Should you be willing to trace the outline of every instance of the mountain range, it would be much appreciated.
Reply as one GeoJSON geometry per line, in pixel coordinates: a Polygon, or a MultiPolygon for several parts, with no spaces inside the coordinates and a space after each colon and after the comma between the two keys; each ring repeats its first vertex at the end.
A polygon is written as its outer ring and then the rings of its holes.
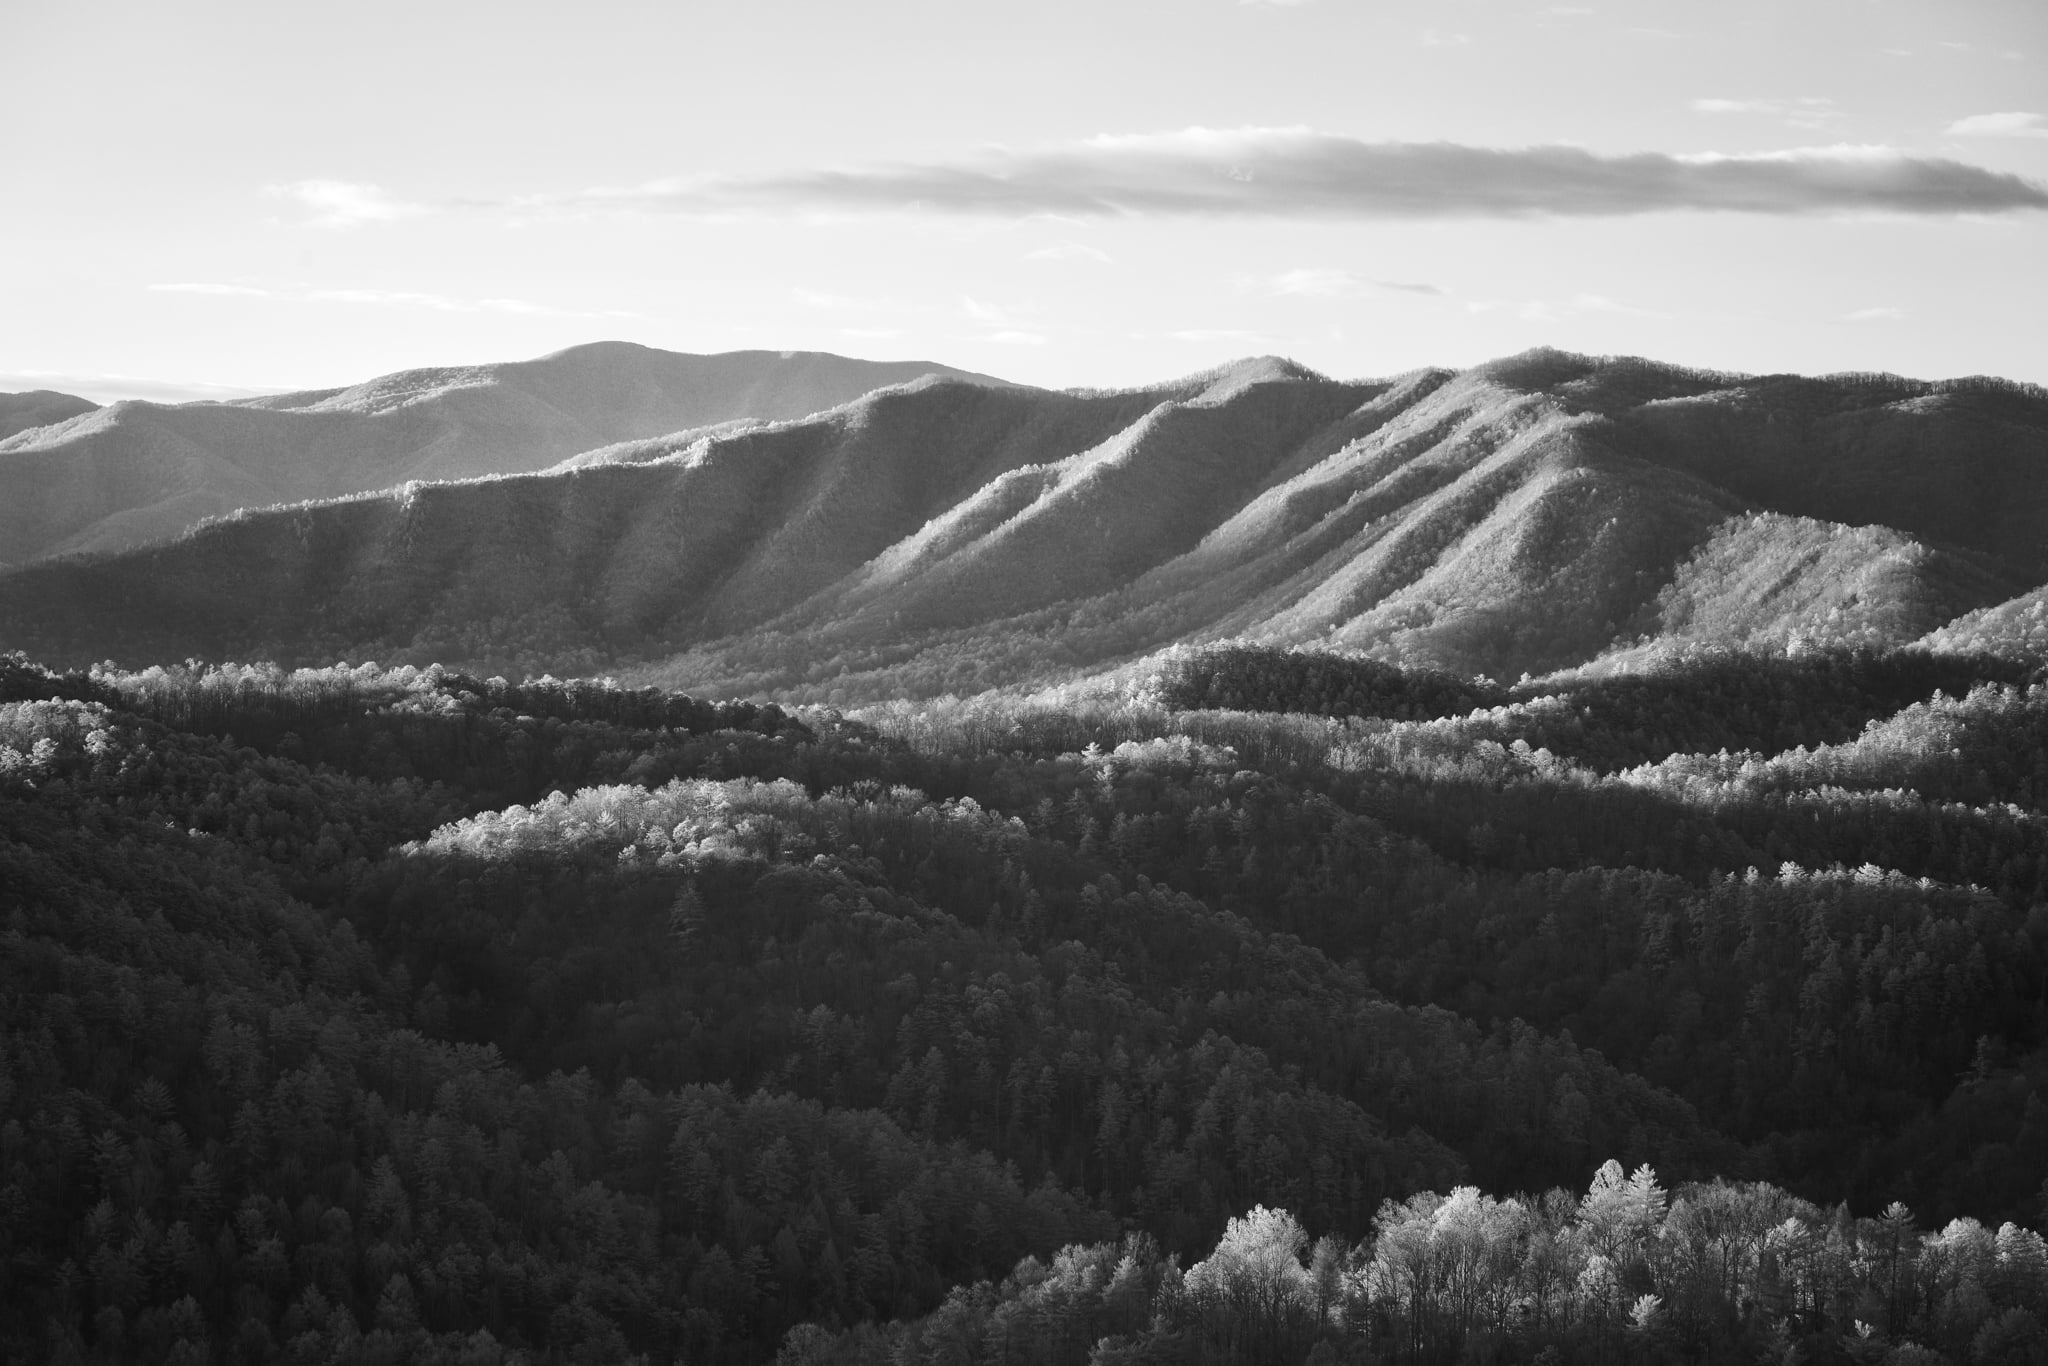
{"type": "Polygon", "coordinates": [[[749,351],[710,355],[676,354],[624,342],[584,345],[527,362],[402,371],[347,388],[304,391],[225,402],[170,404],[129,400],[104,407],[46,391],[0,397],[0,566],[56,554],[124,549],[172,537],[204,519],[246,508],[344,496],[406,483],[532,471],[604,444],[735,420],[792,418],[834,407],[878,387],[934,372],[972,380],[985,377],[925,362],[870,362],[821,353],[749,351]]]}
{"type": "Polygon", "coordinates": [[[120,404],[0,442],[13,552],[128,544],[198,507],[172,491],[150,503],[122,480],[178,463],[162,453],[183,424],[203,424],[216,453],[266,493],[207,483],[204,498],[302,502],[219,518],[166,542],[29,564],[0,575],[0,644],[55,662],[240,656],[304,663],[363,656],[509,672],[614,673],[648,683],[838,701],[1042,682],[1137,663],[1180,644],[1227,638],[1355,652],[1395,662],[1508,679],[1680,647],[1914,643],[1994,650],[2042,634],[2048,550],[2048,392],[1992,378],[1926,382],[1881,375],[1745,376],[1539,350],[1470,368],[1343,383],[1273,357],[1130,391],[1045,391],[921,365],[889,368],[819,356],[683,357],[605,344],[518,365],[405,374],[351,389],[221,405],[120,404]],[[117,487],[129,510],[56,523],[33,508],[112,508],[117,487]],[[305,433],[303,446],[236,444],[225,433],[305,433]]]}

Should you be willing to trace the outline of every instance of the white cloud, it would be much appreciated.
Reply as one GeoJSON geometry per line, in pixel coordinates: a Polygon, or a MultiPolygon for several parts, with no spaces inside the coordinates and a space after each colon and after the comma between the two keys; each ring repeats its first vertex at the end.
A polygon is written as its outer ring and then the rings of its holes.
{"type": "Polygon", "coordinates": [[[1274,277],[1269,283],[1269,288],[1274,294],[1316,297],[1349,297],[1362,292],[1365,282],[1348,271],[1329,269],[1305,268],[1286,272],[1274,277]]]}
{"type": "Polygon", "coordinates": [[[311,179],[269,188],[268,193],[292,199],[313,212],[312,222],[321,226],[345,228],[374,223],[394,222],[428,212],[425,206],[396,199],[379,186],[325,179],[311,179]]]}
{"type": "Polygon", "coordinates": [[[537,316],[567,316],[563,311],[517,299],[505,298],[466,299],[425,292],[364,289],[319,289],[308,292],[304,297],[310,301],[381,306],[414,306],[438,311],[467,313],[482,312],[537,316]]]}
{"type": "Polygon", "coordinates": [[[796,287],[791,290],[792,298],[805,306],[823,311],[881,312],[893,310],[900,306],[892,300],[854,296],[796,287]]]}
{"type": "Polygon", "coordinates": [[[2035,112],[2014,111],[1967,116],[1952,123],[1946,131],[1951,135],[2001,137],[2048,138],[2048,116],[2035,112]]]}
{"type": "Polygon", "coordinates": [[[1818,129],[1845,117],[1830,98],[1809,96],[1790,99],[1772,98],[1737,99],[1712,97],[1692,100],[1690,107],[1696,112],[1713,115],[1744,114],[1768,116],[1782,119],[1788,126],[1806,130],[1818,129]]]}
{"type": "Polygon", "coordinates": [[[1633,305],[1596,293],[1580,293],[1568,300],[1526,299],[1518,301],[1506,299],[1469,300],[1464,307],[1469,314],[1486,314],[1508,309],[1524,320],[1552,322],[1561,321],[1571,315],[1602,314],[1654,318],[1667,317],[1671,315],[1633,305]]]}
{"type": "Polygon", "coordinates": [[[1842,316],[1842,321],[1851,322],[1882,321],[1901,321],[1906,315],[1903,309],[1889,306],[1876,306],[1856,310],[1842,316]]]}
{"type": "Polygon", "coordinates": [[[980,322],[998,325],[1006,324],[1011,321],[1010,315],[1004,310],[996,306],[985,303],[970,296],[961,295],[960,304],[963,313],[970,318],[980,322]]]}
{"type": "Polygon", "coordinates": [[[182,293],[216,296],[235,296],[265,298],[278,297],[273,291],[242,284],[206,282],[171,282],[150,285],[146,288],[153,292],[182,293]]]}
{"type": "Polygon", "coordinates": [[[843,327],[838,330],[840,334],[851,338],[864,339],[891,339],[904,335],[900,328],[843,327]]]}
{"type": "Polygon", "coordinates": [[[1460,32],[1445,32],[1430,28],[1423,31],[1419,36],[1419,43],[1428,47],[1469,45],[1472,41],[1470,35],[1460,32]]]}
{"type": "Polygon", "coordinates": [[[467,298],[429,292],[352,288],[271,288],[232,283],[198,282],[172,282],[147,285],[150,292],[180,293],[222,297],[242,297],[293,303],[317,303],[416,308],[458,313],[491,313],[545,317],[608,317],[627,318],[640,316],[627,310],[568,310],[507,297],[467,298]]]}
{"type": "Polygon", "coordinates": [[[1002,344],[1019,345],[1044,345],[1048,339],[1042,334],[1017,330],[1004,330],[987,335],[986,340],[1002,344]]]}
{"type": "Polygon", "coordinates": [[[1275,345],[1275,339],[1259,332],[1240,329],[1186,329],[1168,332],[1163,335],[1171,340],[1192,343],[1207,343],[1220,341],[1263,346],[1275,345]]]}
{"type": "Polygon", "coordinates": [[[1600,154],[1576,147],[1483,148],[1456,144],[1370,142],[1299,128],[1191,129],[1175,133],[1106,136],[1035,152],[997,151],[976,159],[651,185],[630,192],[596,191],[552,201],[561,208],[603,208],[713,215],[735,211],[942,212],[1008,217],[1155,215],[1369,219],[1596,217],[1682,210],[1785,214],[1874,210],[1924,214],[1991,213],[2048,207],[2048,186],[1948,158],[1911,155],[1884,147],[1809,147],[1755,154],[1600,154]]]}
{"type": "Polygon", "coordinates": [[[1375,291],[1389,291],[1442,297],[1444,290],[1429,283],[1394,281],[1366,278],[1344,270],[1321,268],[1302,268],[1281,273],[1263,282],[1269,293],[1286,296],[1341,298],[1356,297],[1375,291]]]}
{"type": "Polygon", "coordinates": [[[1595,293],[1580,293],[1571,300],[1570,307],[1573,311],[1641,317],[1658,317],[1665,316],[1654,311],[1614,300],[1607,296],[1595,293]]]}
{"type": "Polygon", "coordinates": [[[1026,252],[1023,259],[1064,262],[1081,261],[1107,264],[1114,260],[1107,252],[1095,247],[1071,241],[1063,242],[1026,252]]]}

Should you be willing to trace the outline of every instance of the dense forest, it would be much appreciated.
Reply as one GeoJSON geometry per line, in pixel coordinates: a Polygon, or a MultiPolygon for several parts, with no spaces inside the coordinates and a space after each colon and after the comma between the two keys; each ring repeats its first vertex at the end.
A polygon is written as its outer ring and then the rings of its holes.
{"type": "Polygon", "coordinates": [[[2018,657],[1794,645],[1761,653],[1699,648],[1510,686],[1355,657],[1236,647],[1182,652],[1118,688],[834,708],[711,701],[601,680],[479,678],[434,667],[210,665],[63,672],[0,657],[0,1349],[17,1362],[1734,1362],[2019,1362],[2047,1356],[2048,1097],[2048,680],[2018,657]]]}

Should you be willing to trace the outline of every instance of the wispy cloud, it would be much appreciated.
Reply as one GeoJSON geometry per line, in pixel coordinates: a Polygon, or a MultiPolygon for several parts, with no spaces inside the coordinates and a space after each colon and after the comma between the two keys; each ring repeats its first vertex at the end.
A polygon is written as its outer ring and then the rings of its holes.
{"type": "Polygon", "coordinates": [[[1424,46],[1429,47],[1469,45],[1472,41],[1470,35],[1462,32],[1447,32],[1431,28],[1424,30],[1419,36],[1418,41],[1424,46]]]}
{"type": "Polygon", "coordinates": [[[858,339],[892,339],[904,335],[901,328],[843,327],[838,330],[841,335],[858,339]]]}
{"type": "Polygon", "coordinates": [[[1268,290],[1274,294],[1295,296],[1337,298],[1354,296],[1364,290],[1366,282],[1348,271],[1319,268],[1304,268],[1284,272],[1265,282],[1268,290]]]}
{"type": "Polygon", "coordinates": [[[1729,211],[1778,215],[1871,210],[1923,214],[1992,213],[2048,207],[2048,186],[1947,158],[1911,155],[1886,147],[1824,146],[1754,154],[1600,154],[1574,147],[1483,148],[1450,143],[1369,142],[1300,128],[1194,129],[1168,134],[1101,136],[1079,144],[1031,152],[1000,151],[957,161],[651,184],[634,190],[598,190],[548,201],[562,210],[601,208],[709,215],[748,211],[876,212],[929,211],[1009,217],[1153,215],[1383,219],[1617,216],[1675,210],[1729,211]]]}
{"type": "Polygon", "coordinates": [[[169,282],[149,285],[148,289],[153,292],[184,293],[213,296],[232,296],[266,298],[279,297],[272,291],[248,285],[219,282],[169,282]]]}
{"type": "Polygon", "coordinates": [[[427,206],[397,199],[377,185],[322,179],[310,179],[270,187],[267,193],[291,199],[311,211],[313,223],[320,226],[342,228],[397,221],[427,213],[427,206]]]}
{"type": "Polygon", "coordinates": [[[965,315],[973,320],[994,325],[1008,324],[1011,320],[1009,313],[1000,307],[978,300],[970,296],[962,295],[959,300],[961,310],[965,315]]]}
{"type": "Polygon", "coordinates": [[[1997,137],[2048,138],[2048,116],[2035,112],[2012,111],[1969,116],[1952,123],[1946,131],[1951,135],[1997,137]]]}
{"type": "Polygon", "coordinates": [[[1877,306],[1858,309],[1843,315],[1841,320],[1847,322],[1896,321],[1904,319],[1906,315],[1903,309],[1890,306],[1877,306]]]}
{"type": "Polygon", "coordinates": [[[426,292],[365,289],[315,289],[302,296],[310,301],[377,306],[417,307],[446,312],[471,313],[479,312],[537,316],[569,316],[565,311],[513,298],[493,298],[467,299],[426,292]]]}
{"type": "Polygon", "coordinates": [[[893,311],[901,307],[894,300],[847,295],[796,287],[791,290],[791,297],[804,306],[822,311],[863,312],[867,313],[893,311]]]}
{"type": "Polygon", "coordinates": [[[1597,293],[1580,293],[1571,300],[1570,307],[1574,312],[1595,313],[1639,317],[1660,317],[1667,316],[1656,311],[1625,303],[1597,293]]]}
{"type": "Polygon", "coordinates": [[[1114,260],[1109,253],[1098,248],[1077,242],[1067,241],[1032,250],[1024,254],[1024,260],[1068,262],[1082,261],[1107,264],[1114,260]]]}
{"type": "Polygon", "coordinates": [[[1324,268],[1302,268],[1281,273],[1262,282],[1267,291],[1276,295],[1335,298],[1356,297],[1376,291],[1390,291],[1440,297],[1446,292],[1429,283],[1393,281],[1362,277],[1348,271],[1324,268]]]}
{"type": "Polygon", "coordinates": [[[1479,299],[1467,301],[1466,312],[1477,315],[1511,310],[1517,317],[1530,321],[1557,322],[1574,315],[1603,314],[1655,318],[1669,317],[1671,315],[1625,303],[1596,293],[1580,293],[1567,300],[1525,299],[1479,299]]]}
{"type": "Polygon", "coordinates": [[[1746,114],[1780,118],[1790,127],[1807,130],[1819,129],[1845,117],[1830,98],[1810,96],[1790,99],[1770,98],[1735,99],[1710,97],[1692,100],[1691,107],[1695,112],[1712,115],[1746,114]]]}
{"type": "Polygon", "coordinates": [[[1044,345],[1048,341],[1047,337],[1039,333],[1017,330],[1003,330],[988,335],[986,340],[1002,344],[1017,345],[1044,345]]]}
{"type": "Polygon", "coordinates": [[[583,311],[563,309],[509,297],[467,298],[428,292],[353,288],[282,288],[218,282],[170,282],[147,285],[150,292],[261,299],[282,302],[423,308],[434,311],[457,313],[490,313],[544,317],[638,317],[628,310],[583,311]]]}
{"type": "Polygon", "coordinates": [[[1263,346],[1276,345],[1275,339],[1265,334],[1250,330],[1236,329],[1182,329],[1163,334],[1167,339],[1188,343],[1200,343],[1225,342],[1263,346]]]}

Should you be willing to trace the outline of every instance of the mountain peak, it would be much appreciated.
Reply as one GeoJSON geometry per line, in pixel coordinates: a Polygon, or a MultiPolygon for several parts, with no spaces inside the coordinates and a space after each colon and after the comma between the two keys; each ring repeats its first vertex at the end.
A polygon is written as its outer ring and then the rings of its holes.
{"type": "MultiPolygon", "coordinates": [[[[406,482],[532,472],[587,451],[690,429],[745,420],[787,420],[830,409],[881,387],[935,374],[991,386],[1005,381],[928,362],[873,362],[818,352],[749,351],[693,356],[622,341],[600,341],[520,362],[405,370],[351,385],[221,403],[116,405],[107,419],[50,427],[46,404],[19,420],[24,429],[8,444],[7,499],[0,499],[0,565],[58,553],[117,549],[170,538],[203,519],[233,511],[366,492],[406,482]]],[[[0,425],[11,407],[30,411],[26,402],[0,406],[0,425]]]]}
{"type": "MultiPolygon", "coordinates": [[[[95,471],[158,502],[106,514],[94,550],[156,517],[182,525],[233,506],[300,505],[216,522],[172,545],[0,574],[0,643],[64,660],[220,654],[298,660],[349,653],[535,673],[619,669],[690,687],[830,698],[973,690],[1108,666],[1175,643],[1237,636],[1290,646],[1338,644],[1392,660],[1503,677],[1581,664],[1661,641],[1901,643],[2048,583],[2048,396],[1994,383],[1734,375],[1542,348],[1459,372],[1337,383],[1281,356],[1251,356],[1168,384],[1100,393],[992,385],[964,372],[797,352],[695,357],[603,342],[530,362],[386,377],[385,392],[422,395],[393,407],[137,406],[10,442],[0,534],[30,539],[66,507],[29,478],[95,471]],[[319,484],[330,470],[349,470],[355,489],[319,484]],[[406,498],[362,493],[427,480],[406,498]]],[[[2017,609],[1967,622],[1969,637],[2030,638],[2040,614],[2017,609]]]]}

